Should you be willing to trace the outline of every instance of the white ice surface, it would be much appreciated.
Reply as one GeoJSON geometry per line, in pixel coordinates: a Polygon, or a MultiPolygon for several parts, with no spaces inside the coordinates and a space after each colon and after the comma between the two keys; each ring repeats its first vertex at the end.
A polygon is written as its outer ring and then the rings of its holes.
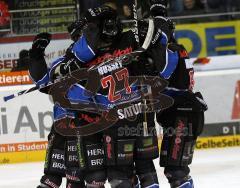
{"type": "MultiPolygon", "coordinates": [[[[191,174],[194,179],[195,184],[195,188],[240,188],[240,147],[235,147],[231,148],[221,149],[197,150],[195,153],[193,164],[191,166],[191,174]]],[[[41,176],[43,172],[43,161],[38,163],[30,163],[10,165],[0,165],[0,188],[35,188],[38,184],[41,176]]],[[[163,175],[163,169],[158,167],[157,167],[159,175],[160,188],[169,188],[168,184],[165,177],[163,175]]],[[[158,162],[159,161],[155,161],[156,167],[158,162]]],[[[65,187],[63,184],[61,187],[65,187]]]]}

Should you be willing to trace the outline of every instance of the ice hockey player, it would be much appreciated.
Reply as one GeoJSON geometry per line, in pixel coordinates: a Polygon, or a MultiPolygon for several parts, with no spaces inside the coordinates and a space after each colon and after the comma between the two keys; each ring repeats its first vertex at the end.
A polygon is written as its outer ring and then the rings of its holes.
{"type": "MultiPolygon", "coordinates": [[[[107,6],[103,6],[95,9],[90,9],[86,15],[88,26],[83,32],[83,36],[72,46],[71,53],[79,60],[80,64],[86,67],[98,64],[111,57],[116,57],[126,53],[128,53],[137,48],[136,40],[134,35],[131,31],[122,33],[120,25],[116,18],[116,12],[107,6]]],[[[105,150],[107,158],[107,167],[109,164],[108,173],[108,179],[112,187],[122,188],[123,187],[133,187],[132,183],[129,178],[132,177],[133,167],[133,151],[135,139],[127,138],[119,138],[116,132],[116,129],[110,129],[104,133],[104,139],[106,146],[105,150]]],[[[42,64],[45,69],[37,79],[34,79],[40,82],[37,84],[45,84],[44,80],[49,76],[46,66],[42,64]]],[[[93,179],[90,183],[86,180],[89,187],[95,182],[95,187],[98,186],[100,187],[104,185],[98,181],[94,181],[99,174],[93,174],[92,172],[91,176],[93,179]]],[[[154,39],[157,41],[166,42],[165,37],[162,33],[158,33],[154,39]]],[[[123,126],[129,126],[129,122],[119,121],[116,125],[123,126]]],[[[131,68],[124,70],[131,75],[131,68]]],[[[156,23],[162,22],[165,24],[165,20],[156,20],[156,23]]],[[[67,65],[60,60],[57,63],[67,65]]],[[[133,126],[137,126],[137,122],[133,122],[133,126]]],[[[33,53],[33,58],[38,56],[33,53]]],[[[104,177],[103,176],[100,172],[100,177],[104,177]]],[[[42,60],[42,56],[38,58],[42,60]]],[[[64,68],[68,68],[68,66],[64,66],[64,68]]],[[[55,67],[56,63],[52,65],[55,67]]],[[[75,89],[72,87],[71,91],[75,89]]]]}
{"type": "MultiPolygon", "coordinates": [[[[150,136],[137,135],[131,134],[127,136],[118,134],[118,130],[136,128],[143,123],[143,118],[139,116],[138,121],[119,120],[115,126],[105,131],[104,134],[105,150],[108,180],[113,188],[117,188],[134,187],[133,183],[131,179],[133,175],[134,167],[134,161],[133,156],[136,157],[135,162],[144,161],[144,165],[138,167],[137,171],[142,183],[141,184],[142,187],[158,187],[158,180],[155,168],[152,160],[158,157],[158,153],[157,140],[155,136],[150,136]],[[134,148],[135,144],[137,152],[134,155],[134,148]],[[148,147],[143,143],[148,142],[148,147]]],[[[107,20],[108,26],[107,28],[103,28],[103,34],[101,40],[104,40],[106,45],[100,49],[102,53],[97,62],[95,59],[94,63],[101,63],[101,58],[103,62],[107,58],[117,56],[121,54],[128,53],[136,49],[138,45],[137,45],[133,31],[122,32],[115,19],[111,20],[107,20]]],[[[153,43],[164,43],[161,53],[165,57],[167,40],[165,36],[164,31],[156,29],[156,31],[153,43]]],[[[139,66],[136,61],[136,64],[131,64],[127,67],[128,75],[143,75],[139,70],[139,66]]],[[[103,7],[97,7],[99,8],[88,10],[92,13],[88,16],[88,20],[96,20],[100,13],[104,11],[103,7]]],[[[162,19],[155,19],[155,25],[158,26],[163,25],[164,28],[168,29],[166,20],[162,19]]],[[[147,123],[153,127],[153,118],[148,117],[150,121],[147,123]]],[[[96,27],[97,23],[93,23],[92,27],[96,27]]],[[[162,63],[164,64],[166,58],[163,58],[162,63]]],[[[164,70],[162,74],[168,74],[164,70]]],[[[91,29],[96,31],[98,29],[91,29]]],[[[108,74],[105,76],[109,78],[108,74]]]]}
{"type": "MultiPolygon", "coordinates": [[[[65,139],[62,135],[57,134],[52,126],[51,130],[48,136],[48,147],[46,152],[44,170],[44,174],[40,181],[41,184],[36,188],[48,188],[59,187],[62,182],[62,177],[65,177],[64,151],[65,143],[65,139]]],[[[44,57],[44,53],[45,49],[51,40],[51,35],[48,33],[41,33],[35,37],[33,42],[32,47],[29,51],[31,61],[29,69],[30,76],[31,76],[33,81],[35,81],[35,84],[39,86],[45,83],[46,78],[43,77],[47,68],[44,57]]]]}
{"type": "MultiPolygon", "coordinates": [[[[168,109],[165,110],[157,115],[158,122],[164,127],[164,133],[160,157],[160,165],[165,168],[164,172],[172,188],[180,187],[183,188],[193,188],[193,181],[189,174],[190,170],[188,166],[191,163],[195,144],[197,137],[201,132],[204,124],[204,111],[208,109],[199,92],[193,93],[194,80],[193,77],[193,68],[189,61],[188,53],[182,45],[178,45],[174,37],[174,26],[172,21],[166,18],[167,14],[167,2],[163,0],[150,1],[151,5],[150,12],[153,17],[166,19],[170,32],[168,36],[169,41],[168,48],[168,64],[164,67],[162,66],[160,52],[162,46],[151,48],[140,61],[142,63],[147,75],[159,75],[159,71],[161,76],[169,81],[169,86],[164,93],[174,98],[174,105],[168,109]],[[171,74],[162,74],[163,67],[171,71],[165,71],[171,74]]],[[[136,163],[136,170],[139,166],[143,166],[144,162],[136,163]]],[[[141,178],[139,178],[141,184],[141,178]]],[[[164,28],[159,27],[163,30],[164,28]]]]}
{"type": "MultiPolygon", "coordinates": [[[[193,67],[189,60],[189,56],[183,45],[177,44],[173,34],[169,41],[168,49],[172,51],[178,52],[178,62],[173,74],[168,79],[169,85],[165,93],[174,99],[174,105],[158,114],[157,115],[157,119],[163,128],[164,132],[161,148],[160,157],[160,166],[164,167],[164,173],[168,180],[172,188],[194,188],[193,181],[190,175],[190,170],[189,166],[192,162],[193,154],[197,138],[202,132],[204,124],[204,113],[207,109],[207,106],[200,92],[193,93],[194,81],[194,72],[193,67]]],[[[173,32],[175,28],[172,26],[173,32]]]]}
{"type": "MultiPolygon", "coordinates": [[[[93,9],[89,9],[86,14],[86,18],[88,22],[88,26],[84,31],[83,36],[73,47],[73,51],[76,57],[82,61],[85,66],[92,66],[98,64],[100,64],[110,58],[118,57],[124,54],[129,53],[138,48],[138,45],[136,41],[136,35],[132,31],[122,32],[121,25],[117,18],[116,11],[107,6],[102,6],[93,9]],[[85,46],[87,42],[87,48],[85,46]]],[[[140,118],[136,121],[130,121],[126,119],[130,117],[124,117],[125,119],[118,121],[115,126],[105,131],[104,132],[105,153],[108,179],[109,182],[113,188],[129,187],[133,187],[133,184],[131,180],[134,169],[134,162],[133,158],[134,154],[134,146],[137,145],[138,151],[142,151],[143,147],[144,140],[140,138],[136,140],[136,135],[118,135],[120,128],[135,128],[140,124],[142,124],[143,118],[140,118]]],[[[157,186],[157,184],[154,185],[146,180],[153,178],[157,181],[155,170],[152,159],[158,157],[158,152],[156,138],[148,136],[150,137],[143,138],[150,142],[149,147],[155,149],[148,153],[143,153],[139,152],[139,156],[138,160],[146,159],[150,162],[149,166],[144,166],[139,168],[139,173],[145,182],[147,183],[142,185],[142,187],[157,186]]],[[[164,28],[168,30],[166,19],[155,19],[155,24],[157,27],[162,26],[163,30],[156,29],[153,39],[153,43],[164,43],[161,53],[165,57],[167,40],[166,34],[164,32],[164,28]]],[[[114,70],[117,76],[124,70],[124,74],[131,75],[136,75],[138,65],[133,63],[128,65],[126,68],[114,70]]],[[[114,97],[119,96],[117,93],[112,93],[107,90],[101,91],[106,94],[108,93],[108,98],[111,103],[117,102],[117,98],[114,101],[114,97]]],[[[102,86],[107,84],[103,81],[107,79],[112,79],[115,81],[111,71],[104,73],[104,78],[102,78],[102,86]]],[[[162,58],[162,61],[164,65],[166,58],[162,58]]],[[[168,74],[168,73],[162,70],[162,74],[168,74]]],[[[117,79],[116,81],[121,81],[121,79],[117,79]]],[[[148,119],[152,121],[153,117],[148,119]]],[[[130,88],[123,88],[126,90],[130,88]]]]}
{"type": "MultiPolygon", "coordinates": [[[[176,60],[177,53],[166,48],[171,34],[171,32],[168,19],[166,17],[166,11],[167,1],[165,0],[163,1],[150,1],[150,12],[160,16],[158,16],[155,18],[162,21],[158,25],[157,29],[163,33],[166,39],[165,43],[159,43],[155,41],[152,41],[152,44],[146,53],[139,57],[139,64],[138,68],[142,74],[150,76],[159,76],[163,78],[169,78],[172,74],[177,63],[177,58],[176,60]],[[164,50],[167,49],[167,53],[163,53],[164,50]]],[[[136,175],[134,179],[135,181],[135,187],[148,187],[155,188],[159,187],[157,174],[154,166],[153,159],[155,158],[153,153],[151,153],[151,147],[146,150],[146,148],[142,149],[146,156],[151,156],[148,158],[138,158],[139,154],[140,153],[136,152],[135,163],[136,175]]],[[[156,131],[152,131],[155,129],[155,123],[154,119],[155,113],[150,113],[152,114],[147,114],[147,123],[150,134],[148,136],[138,137],[138,142],[142,141],[146,141],[150,137],[154,140],[158,140],[157,137],[156,131]]],[[[146,36],[146,26],[149,21],[143,20],[139,22],[139,30],[140,40],[143,40],[144,36],[146,36]]],[[[155,145],[158,143],[155,141],[155,145]]],[[[137,151],[139,150],[137,147],[137,151]]]]}
{"type": "MultiPolygon", "coordinates": [[[[137,44],[134,33],[131,31],[126,32],[122,32],[121,24],[117,18],[116,11],[105,6],[104,6],[88,10],[86,16],[89,23],[88,25],[91,30],[96,32],[100,30],[100,35],[95,34],[95,36],[99,36],[99,38],[95,38],[93,44],[100,44],[96,47],[92,47],[95,54],[91,57],[94,59],[90,62],[91,66],[95,64],[99,64],[105,61],[109,58],[113,58],[118,57],[125,54],[130,53],[137,48],[137,44]],[[103,14],[109,14],[110,12],[114,13],[111,19],[107,19],[103,20],[103,25],[101,22],[103,14]],[[96,53],[97,55],[94,57],[96,53]]],[[[118,121],[115,126],[105,131],[104,132],[105,154],[106,160],[106,164],[108,180],[112,188],[118,188],[133,187],[131,179],[133,171],[133,157],[135,141],[135,137],[130,135],[128,136],[120,136],[118,130],[125,127],[136,127],[138,122],[131,122],[124,119],[118,121]]],[[[133,71],[130,66],[125,67],[115,70],[116,74],[120,74],[123,70],[127,76],[133,74],[133,71]]],[[[112,76],[112,72],[104,73],[104,77],[102,80],[106,80],[104,78],[109,78],[116,79],[116,83],[118,78],[112,76]]],[[[111,99],[111,96],[109,96],[111,103],[118,102],[111,99]]],[[[102,92],[108,93],[108,89],[102,92]]],[[[92,46],[90,42],[88,46],[92,46]]],[[[126,90],[129,88],[122,88],[126,90]]],[[[118,95],[116,92],[114,95],[118,95]]],[[[121,78],[120,80],[118,82],[121,82],[121,78]]],[[[111,94],[111,90],[109,93],[111,94]]]]}
{"type": "MultiPolygon", "coordinates": [[[[44,170],[44,174],[41,179],[41,184],[38,188],[53,188],[60,187],[62,181],[62,177],[67,177],[67,183],[66,187],[71,188],[78,188],[85,187],[84,179],[88,184],[95,183],[99,183],[98,187],[103,187],[105,179],[105,173],[103,173],[104,178],[98,176],[98,177],[93,178],[95,171],[91,173],[85,170],[84,173],[80,170],[79,165],[77,153],[77,147],[76,138],[67,138],[59,134],[52,128],[50,133],[48,137],[48,147],[46,155],[44,170]],[[99,182],[99,177],[101,179],[99,182]]],[[[32,63],[29,71],[32,78],[36,81],[36,85],[44,85],[48,83],[49,79],[55,79],[60,76],[63,76],[71,71],[75,70],[79,68],[77,59],[71,53],[72,44],[68,49],[65,56],[60,58],[52,63],[50,70],[48,68],[45,62],[44,57],[44,52],[51,39],[50,34],[46,33],[41,33],[35,37],[30,54],[32,61],[32,63]],[[72,62],[70,66],[65,66],[66,63],[71,61],[72,62]],[[62,67],[58,67],[61,63],[62,67]]],[[[72,40],[76,42],[82,34],[82,30],[86,24],[85,19],[81,19],[71,24],[68,30],[71,36],[72,40]]],[[[54,117],[55,121],[64,118],[71,116],[75,117],[74,112],[61,108],[61,106],[55,104],[54,109],[54,117]]],[[[79,117],[79,122],[86,123],[86,119],[81,118],[86,116],[79,117]]],[[[89,139],[84,142],[88,144],[89,139]]]]}
{"type": "MultiPolygon", "coordinates": [[[[157,114],[157,120],[164,127],[164,132],[160,155],[160,166],[164,167],[164,173],[168,180],[172,188],[193,188],[193,181],[189,174],[190,172],[189,165],[192,161],[193,153],[197,137],[201,134],[204,123],[204,111],[207,110],[207,106],[199,92],[195,93],[193,92],[194,80],[193,76],[194,72],[192,65],[189,61],[189,57],[187,52],[183,46],[178,44],[177,43],[174,37],[174,25],[170,20],[166,19],[167,13],[166,9],[167,3],[165,0],[151,0],[151,10],[150,12],[153,17],[157,18],[164,17],[168,23],[170,33],[168,43],[168,51],[176,54],[175,58],[169,58],[168,64],[164,67],[170,68],[172,74],[160,74],[169,81],[169,85],[165,92],[165,93],[174,99],[174,105],[171,107],[157,114]]],[[[148,54],[148,60],[155,63],[152,68],[152,72],[157,69],[157,75],[162,68],[158,54],[159,49],[157,47],[151,49],[148,54]]],[[[150,63],[147,63],[149,67],[150,63]]]]}

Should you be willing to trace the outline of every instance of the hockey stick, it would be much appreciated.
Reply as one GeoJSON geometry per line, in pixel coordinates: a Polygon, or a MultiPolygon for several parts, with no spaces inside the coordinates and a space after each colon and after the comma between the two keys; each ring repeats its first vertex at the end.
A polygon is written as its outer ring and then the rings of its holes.
{"type": "MultiPolygon", "coordinates": [[[[134,0],[133,7],[134,24],[134,30],[133,30],[137,44],[138,44],[139,47],[140,44],[138,27],[138,23],[137,6],[137,0],[134,0]]],[[[143,129],[143,135],[146,136],[148,135],[148,131],[147,118],[147,114],[148,113],[144,112],[143,129]]],[[[150,44],[151,40],[148,41],[146,41],[146,39],[149,39],[150,37],[147,35],[150,33],[148,32],[145,40],[143,44],[142,47],[145,51],[147,49],[150,44]]],[[[146,105],[146,100],[143,101],[144,105],[145,107],[146,105]]],[[[151,23],[149,19],[149,25],[150,27],[150,23],[151,23]]],[[[152,33],[151,33],[152,35],[154,34],[152,33]]],[[[148,30],[149,31],[149,27],[148,30]]],[[[151,37],[151,38],[151,39],[153,38],[151,37]]]]}
{"type": "Polygon", "coordinates": [[[12,99],[17,97],[28,93],[36,90],[40,87],[37,86],[34,86],[34,87],[24,90],[21,91],[17,93],[6,96],[3,97],[3,99],[5,102],[12,99]]]}
{"type": "Polygon", "coordinates": [[[37,90],[44,89],[45,89],[52,86],[54,84],[60,81],[62,81],[66,79],[68,77],[69,77],[68,75],[65,79],[65,77],[62,79],[56,80],[56,82],[52,82],[47,85],[45,85],[35,86],[25,90],[23,90],[17,93],[2,97],[4,98],[2,99],[6,102],[10,100],[23,95],[37,90]]]}
{"type": "MultiPolygon", "coordinates": [[[[149,21],[148,30],[152,32],[148,32],[145,40],[142,47],[145,49],[147,49],[149,46],[151,42],[154,30],[154,25],[153,20],[150,19],[149,21]]],[[[144,136],[148,136],[148,129],[147,118],[147,114],[148,113],[144,112],[143,130],[143,132],[144,136]]],[[[144,106],[146,106],[146,100],[144,100],[144,106]]]]}
{"type": "MultiPolygon", "coordinates": [[[[127,54],[117,57],[118,58],[129,56],[130,56],[134,57],[139,55],[145,51],[146,51],[150,44],[153,36],[154,29],[154,25],[153,20],[150,19],[149,21],[148,30],[146,37],[144,41],[143,45],[136,50],[128,54],[127,54]]],[[[70,77],[72,75],[66,75],[68,76],[59,79],[54,82],[47,84],[49,85],[35,86],[34,87],[24,90],[23,90],[17,93],[2,97],[4,98],[2,99],[6,102],[10,100],[28,93],[41,89],[47,89],[45,88],[50,87],[54,84],[65,80],[65,79],[70,77]]],[[[138,30],[139,29],[135,28],[135,31],[133,31],[137,42],[139,42],[138,31],[138,30]]],[[[102,66],[103,65],[108,62],[109,62],[109,60],[101,64],[102,66]]],[[[136,28],[137,26],[137,20],[136,21],[135,26],[136,28]]],[[[96,66],[98,67],[101,65],[96,66]]],[[[89,70],[92,69],[91,67],[89,70]]],[[[135,16],[136,18],[138,17],[136,16],[135,16]]],[[[96,68],[95,66],[94,68],[96,68]]],[[[135,5],[134,6],[135,8],[135,5]]],[[[135,11],[136,13],[136,10],[135,11]]]]}
{"type": "MultiPolygon", "coordinates": [[[[104,118],[100,118],[102,119],[96,123],[92,123],[82,127],[80,127],[70,128],[72,129],[61,127],[61,123],[60,121],[57,125],[56,123],[55,129],[59,134],[67,136],[72,136],[77,135],[84,136],[90,135],[104,130],[110,127],[115,124],[115,120],[110,118],[105,118],[111,123],[102,123],[102,122],[104,118]]],[[[151,43],[153,35],[154,27],[153,21],[151,19],[149,22],[148,31],[145,39],[143,45],[136,50],[132,52],[106,61],[101,64],[96,65],[90,68],[90,71],[95,70],[101,66],[105,65],[103,64],[108,64],[115,60],[115,58],[117,62],[120,58],[126,59],[124,58],[130,58],[139,56],[141,53],[145,52],[151,43]]],[[[115,112],[116,108],[114,108],[109,111],[110,117],[115,114],[115,112]]],[[[160,86],[161,84],[164,89],[167,83],[163,83],[162,80],[160,86]]],[[[166,98],[162,101],[167,102],[166,98]]],[[[166,106],[165,103],[164,106],[166,106]]]]}
{"type": "Polygon", "coordinates": [[[136,42],[137,42],[138,46],[139,46],[139,41],[140,43],[139,38],[138,26],[138,22],[137,7],[137,0],[133,0],[133,15],[134,25],[134,29],[132,30],[134,34],[136,42]]]}
{"type": "MultiPolygon", "coordinates": [[[[35,86],[25,90],[23,90],[19,92],[9,95],[3,97],[3,100],[6,102],[17,97],[24,95],[28,93],[30,93],[37,90],[44,89],[45,89],[52,86],[57,83],[61,82],[70,77],[72,76],[70,75],[68,75],[64,77],[59,79],[54,82],[48,83],[50,84],[46,85],[35,86]]],[[[118,58],[129,56],[130,56],[134,57],[139,55],[140,54],[145,51],[142,47],[142,50],[141,48],[139,49],[128,54],[127,54],[117,57],[118,58]]],[[[89,70],[93,70],[96,69],[101,66],[111,61],[108,60],[107,61],[102,63],[99,65],[94,66],[89,69],[89,70]]],[[[116,58],[112,59],[113,60],[116,58]]]]}

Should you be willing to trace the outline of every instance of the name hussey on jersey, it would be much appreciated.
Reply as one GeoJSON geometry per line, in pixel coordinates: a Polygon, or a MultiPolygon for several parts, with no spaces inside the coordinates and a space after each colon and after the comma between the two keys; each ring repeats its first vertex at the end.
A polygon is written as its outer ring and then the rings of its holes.
{"type": "Polygon", "coordinates": [[[98,73],[101,75],[108,73],[110,73],[115,70],[119,69],[123,67],[121,62],[116,62],[114,63],[113,63],[109,65],[104,65],[98,68],[98,73]]]}

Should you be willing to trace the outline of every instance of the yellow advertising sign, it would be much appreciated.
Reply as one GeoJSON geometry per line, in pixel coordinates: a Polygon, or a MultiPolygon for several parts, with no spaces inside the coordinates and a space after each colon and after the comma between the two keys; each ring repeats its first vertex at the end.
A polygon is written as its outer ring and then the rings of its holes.
{"type": "Polygon", "coordinates": [[[23,162],[43,161],[45,159],[45,155],[47,146],[47,141],[40,141],[36,142],[17,143],[11,144],[0,144],[0,164],[7,164],[23,162]]]}
{"type": "Polygon", "coordinates": [[[234,135],[230,136],[224,136],[206,137],[202,137],[198,138],[197,142],[196,143],[196,148],[199,149],[219,148],[232,147],[239,147],[240,145],[240,135],[234,135]]]}
{"type": "MultiPolygon", "coordinates": [[[[217,148],[234,147],[240,147],[240,135],[232,135],[228,136],[220,136],[204,137],[200,137],[197,139],[195,148],[198,149],[212,149],[217,148]]],[[[158,140],[159,148],[161,148],[162,137],[160,136],[159,135],[158,140]]]]}
{"type": "Polygon", "coordinates": [[[214,56],[225,55],[236,54],[240,54],[240,20],[236,21],[232,21],[218,22],[209,23],[187,24],[181,24],[176,26],[176,38],[179,43],[183,44],[190,53],[190,57],[199,57],[214,56]]]}

